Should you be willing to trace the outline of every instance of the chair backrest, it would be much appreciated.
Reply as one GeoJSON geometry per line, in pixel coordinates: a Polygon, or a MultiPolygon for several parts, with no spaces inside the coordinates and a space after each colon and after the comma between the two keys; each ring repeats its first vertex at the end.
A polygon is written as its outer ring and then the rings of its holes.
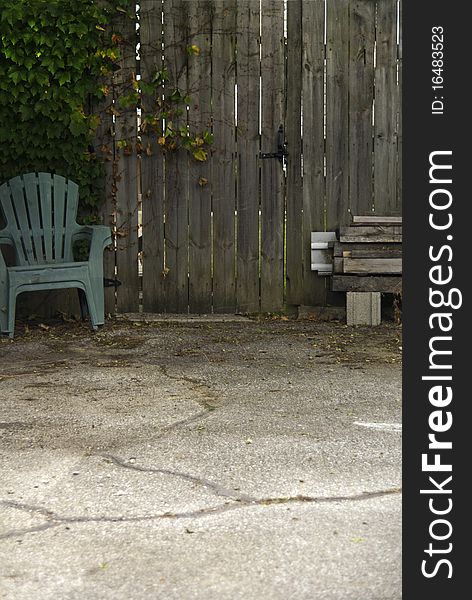
{"type": "Polygon", "coordinates": [[[60,176],[47,173],[29,173],[11,179],[0,186],[0,203],[6,222],[6,229],[13,240],[20,265],[32,265],[73,261],[72,247],[74,234],[77,230],[76,220],[78,201],[78,188],[77,184],[60,176]]]}

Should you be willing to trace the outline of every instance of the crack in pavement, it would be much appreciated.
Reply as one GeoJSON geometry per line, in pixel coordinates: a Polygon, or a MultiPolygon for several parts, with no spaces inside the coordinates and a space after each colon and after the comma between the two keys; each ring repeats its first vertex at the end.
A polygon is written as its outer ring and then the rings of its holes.
{"type": "Polygon", "coordinates": [[[188,425],[205,418],[209,416],[216,409],[212,408],[211,410],[207,409],[198,413],[195,415],[172,423],[166,426],[162,427],[161,433],[153,438],[154,440],[159,439],[169,432],[181,426],[188,425]]]}
{"type": "Polygon", "coordinates": [[[402,493],[402,488],[392,488],[385,490],[375,491],[346,496],[303,496],[303,495],[284,497],[265,498],[249,501],[239,501],[211,507],[177,513],[168,512],[155,515],[145,515],[132,517],[118,516],[86,516],[64,517],[44,508],[8,500],[0,500],[0,505],[29,513],[35,513],[47,517],[47,522],[35,527],[19,530],[13,530],[0,535],[0,539],[7,539],[28,533],[45,531],[62,525],[86,523],[129,523],[168,519],[174,520],[205,517],[239,509],[257,506],[265,506],[285,504],[306,503],[316,504],[363,501],[402,493]]]}
{"type": "Polygon", "coordinates": [[[202,399],[195,399],[199,404],[209,412],[214,411],[217,407],[211,403],[211,400],[217,400],[216,394],[214,394],[206,384],[201,381],[182,374],[180,375],[173,375],[169,373],[166,365],[157,365],[165,377],[180,382],[184,381],[192,385],[192,391],[196,392],[202,399]]]}
{"type": "Polygon", "coordinates": [[[162,438],[168,433],[182,426],[188,425],[206,418],[210,416],[218,407],[213,404],[208,400],[217,400],[217,396],[210,389],[207,385],[196,379],[183,375],[170,375],[166,365],[157,365],[164,376],[170,379],[181,382],[186,382],[192,384],[191,390],[201,397],[193,398],[194,401],[204,408],[204,410],[192,416],[174,422],[163,427],[158,435],[153,438],[155,440],[162,438]]]}
{"type": "Polygon", "coordinates": [[[102,453],[98,455],[113,462],[116,465],[123,468],[141,472],[169,475],[181,478],[185,480],[202,486],[214,492],[216,496],[224,497],[246,502],[254,502],[258,500],[250,495],[242,494],[237,494],[221,485],[217,483],[204,478],[179,471],[164,468],[150,467],[143,467],[129,463],[110,454],[102,453]]]}
{"type": "MultiPolygon", "coordinates": [[[[347,496],[308,496],[300,495],[284,497],[273,497],[259,499],[244,493],[236,494],[218,483],[191,474],[164,468],[144,467],[130,463],[110,454],[97,454],[103,458],[107,459],[119,467],[145,473],[171,475],[201,486],[213,492],[216,496],[232,500],[218,505],[189,511],[131,516],[62,516],[43,507],[30,505],[10,500],[0,500],[0,505],[29,513],[43,516],[47,521],[39,525],[23,529],[16,529],[0,534],[0,539],[8,539],[32,533],[41,532],[64,525],[87,523],[133,523],[166,519],[188,519],[216,515],[239,509],[258,506],[269,506],[285,504],[308,503],[314,504],[362,501],[402,493],[402,488],[397,488],[368,492],[347,496]]],[[[171,375],[165,365],[158,366],[165,377],[177,381],[190,383],[197,397],[193,399],[204,409],[195,415],[172,423],[162,428],[158,438],[181,426],[186,425],[207,417],[218,408],[211,400],[218,402],[218,397],[202,381],[183,375],[171,375]]]]}

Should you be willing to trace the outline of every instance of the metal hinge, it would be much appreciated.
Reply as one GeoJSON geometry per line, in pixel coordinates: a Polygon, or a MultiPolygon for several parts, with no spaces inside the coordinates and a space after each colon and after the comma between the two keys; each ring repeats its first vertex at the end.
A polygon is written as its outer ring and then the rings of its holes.
{"type": "Polygon", "coordinates": [[[283,165],[284,159],[288,153],[287,154],[286,144],[283,125],[280,125],[277,132],[277,152],[267,153],[260,153],[260,158],[262,159],[275,158],[279,160],[283,165]]]}

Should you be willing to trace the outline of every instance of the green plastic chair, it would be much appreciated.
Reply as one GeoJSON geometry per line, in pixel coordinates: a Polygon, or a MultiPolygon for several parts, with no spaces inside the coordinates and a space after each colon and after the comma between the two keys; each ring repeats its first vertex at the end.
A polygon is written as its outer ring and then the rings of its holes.
{"type": "Polygon", "coordinates": [[[111,232],[108,226],[84,226],[76,223],[79,189],[76,183],[63,177],[46,173],[29,173],[12,179],[0,186],[0,203],[6,224],[5,228],[0,230],[0,245],[12,245],[15,255],[15,266],[8,266],[0,250],[0,330],[14,337],[16,298],[20,293],[32,291],[71,288],[78,288],[80,295],[85,295],[92,327],[96,329],[104,323],[103,251],[111,242],[111,232]],[[89,259],[81,262],[74,261],[73,252],[74,243],[79,240],[89,240],[89,259]]]}

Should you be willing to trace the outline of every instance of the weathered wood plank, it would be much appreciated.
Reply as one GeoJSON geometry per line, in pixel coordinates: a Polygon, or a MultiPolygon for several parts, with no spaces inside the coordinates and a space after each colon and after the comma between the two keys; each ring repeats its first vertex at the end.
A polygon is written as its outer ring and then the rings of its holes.
{"type": "Polygon", "coordinates": [[[237,148],[239,161],[238,168],[237,197],[237,310],[242,313],[259,311],[259,207],[260,203],[259,184],[260,171],[258,158],[260,149],[259,128],[259,108],[260,44],[259,3],[251,0],[238,0],[237,7],[237,83],[238,87],[237,114],[237,148]]]}
{"type": "Polygon", "coordinates": [[[334,257],[357,258],[397,258],[402,256],[402,245],[397,243],[395,244],[359,243],[345,243],[335,242],[334,247],[334,257]]]}
{"type": "Polygon", "coordinates": [[[386,227],[380,226],[360,227],[341,227],[339,239],[340,242],[374,242],[381,243],[402,242],[402,227],[396,226],[390,226],[386,227]]]}
{"type": "Polygon", "coordinates": [[[349,223],[349,195],[348,191],[349,163],[349,149],[348,145],[349,135],[349,99],[348,95],[349,87],[349,3],[345,0],[330,0],[327,4],[327,100],[326,150],[327,201],[326,220],[327,230],[335,230],[338,226],[349,223]]]}
{"type": "MultiPolygon", "coordinates": [[[[114,191],[115,187],[114,176],[114,125],[111,111],[112,97],[110,94],[99,107],[96,107],[94,112],[98,112],[100,120],[96,135],[96,140],[95,149],[97,154],[103,162],[104,174],[104,201],[100,209],[100,215],[102,223],[110,227],[113,235],[113,244],[107,247],[104,251],[104,277],[111,279],[115,279],[116,258],[115,243],[116,209],[116,197],[114,191]]],[[[116,309],[116,296],[114,287],[107,287],[104,289],[105,311],[105,315],[114,314],[116,309]]]]}
{"type": "Polygon", "coordinates": [[[377,20],[376,27],[377,49],[375,73],[375,125],[374,182],[375,213],[386,214],[398,214],[397,193],[397,141],[398,133],[397,126],[399,103],[397,81],[397,0],[377,0],[377,20]]]}
{"type": "Polygon", "coordinates": [[[344,272],[344,258],[342,257],[338,257],[334,256],[333,261],[333,273],[336,274],[343,274],[344,272]]]}
{"type": "Polygon", "coordinates": [[[302,5],[301,0],[293,0],[287,4],[287,106],[286,125],[287,147],[287,186],[286,229],[286,301],[288,305],[300,305],[303,301],[303,269],[302,226],[303,202],[301,160],[301,141],[300,137],[301,127],[302,53],[302,5]]]}
{"type": "Polygon", "coordinates": [[[373,209],[373,134],[372,119],[374,88],[374,54],[375,32],[375,3],[370,0],[350,0],[349,5],[350,12],[349,41],[349,205],[351,214],[367,212],[373,209]]]}
{"type": "Polygon", "coordinates": [[[352,225],[402,225],[402,216],[390,216],[370,215],[365,216],[352,216],[352,225]]]}
{"type": "MultiPolygon", "coordinates": [[[[137,137],[137,115],[135,107],[123,108],[118,106],[118,114],[115,115],[115,148],[114,175],[116,194],[116,261],[118,277],[122,284],[117,290],[117,312],[136,312],[139,307],[138,250],[138,170],[136,149],[137,137]]],[[[116,73],[114,79],[114,91],[116,101],[122,94],[129,94],[133,89],[133,83],[136,77],[136,22],[130,18],[123,21],[122,32],[125,42],[121,47],[121,54],[119,62],[120,69],[116,73]]],[[[133,3],[128,2],[130,9],[134,8],[133,3]]]]}
{"type": "Polygon", "coordinates": [[[402,274],[402,258],[353,258],[345,257],[343,258],[335,258],[335,266],[334,273],[359,274],[402,274]]]}
{"type": "MultiPolygon", "coordinates": [[[[143,271],[143,311],[148,312],[165,312],[164,278],[164,157],[157,143],[158,136],[162,134],[162,122],[153,126],[149,124],[142,127],[141,133],[143,146],[141,162],[142,208],[142,249],[143,271]]],[[[149,83],[164,66],[162,55],[162,5],[152,0],[140,0],[140,40],[141,74],[144,81],[149,83]]],[[[142,119],[144,124],[147,116],[155,114],[155,104],[157,97],[164,91],[162,87],[153,94],[142,94],[142,119]]]]}
{"type": "MultiPolygon", "coordinates": [[[[261,160],[261,312],[282,310],[284,302],[284,239],[285,179],[282,166],[276,158],[261,160]]],[[[284,124],[285,70],[284,15],[283,3],[270,0],[262,0],[261,65],[261,146],[263,152],[277,152],[277,133],[279,126],[284,124]]],[[[298,160],[298,172],[300,180],[300,153],[295,150],[298,160]]],[[[287,236],[287,251],[291,256],[292,250],[287,236]]],[[[288,8],[289,13],[295,3],[291,2],[288,8]]],[[[300,230],[296,241],[300,244],[300,230]]],[[[301,269],[301,253],[298,260],[301,269]]],[[[300,140],[300,129],[298,129],[298,140],[300,140]]],[[[291,284],[290,291],[294,291],[291,284]]]]}
{"type": "MultiPolygon", "coordinates": [[[[313,0],[302,4],[302,58],[301,69],[303,101],[303,198],[302,248],[303,274],[303,303],[307,305],[326,304],[326,279],[311,271],[311,259],[310,244],[312,231],[323,231],[325,227],[325,209],[326,193],[324,169],[325,146],[324,137],[324,96],[325,90],[324,75],[326,51],[324,38],[325,18],[325,0],[313,0]]],[[[290,199],[291,188],[287,193],[290,199]]]]}
{"type": "Polygon", "coordinates": [[[214,10],[212,50],[213,126],[214,142],[212,147],[211,184],[213,199],[213,312],[231,313],[236,310],[236,263],[235,214],[236,192],[235,163],[235,82],[236,20],[237,0],[214,0],[214,10]]]}
{"type": "Polygon", "coordinates": [[[402,211],[402,178],[403,174],[402,167],[402,116],[403,112],[402,107],[402,81],[403,77],[402,70],[402,9],[403,1],[399,0],[399,10],[397,26],[399,33],[399,42],[397,47],[398,57],[398,84],[397,88],[398,106],[398,117],[397,148],[397,172],[396,176],[397,180],[397,195],[396,210],[401,213],[402,211]]]}
{"type": "MultiPolygon", "coordinates": [[[[164,285],[166,312],[188,313],[188,154],[184,149],[176,151],[167,151],[165,158],[165,252],[164,285]]],[[[168,91],[178,89],[185,94],[187,87],[188,7],[189,3],[184,0],[166,0],[163,5],[164,17],[164,54],[169,76],[167,87],[168,91]]],[[[187,125],[187,115],[174,118],[173,124],[176,131],[182,125],[187,125]]]]}
{"type": "Polygon", "coordinates": [[[334,275],[331,279],[332,290],[342,292],[350,291],[369,292],[402,293],[402,277],[398,276],[366,276],[344,275],[334,275]]]}
{"type": "MultiPolygon", "coordinates": [[[[189,222],[189,309],[191,313],[211,313],[212,301],[211,253],[212,249],[211,230],[211,193],[210,186],[204,183],[210,179],[210,167],[209,160],[202,162],[190,157],[188,162],[189,176],[189,202],[188,206],[189,222]]],[[[190,53],[188,59],[188,91],[190,99],[189,124],[192,134],[200,134],[211,129],[211,55],[210,57],[212,18],[211,3],[207,0],[198,0],[188,3],[189,25],[188,47],[193,45],[198,48],[198,53],[190,53]]]]}

